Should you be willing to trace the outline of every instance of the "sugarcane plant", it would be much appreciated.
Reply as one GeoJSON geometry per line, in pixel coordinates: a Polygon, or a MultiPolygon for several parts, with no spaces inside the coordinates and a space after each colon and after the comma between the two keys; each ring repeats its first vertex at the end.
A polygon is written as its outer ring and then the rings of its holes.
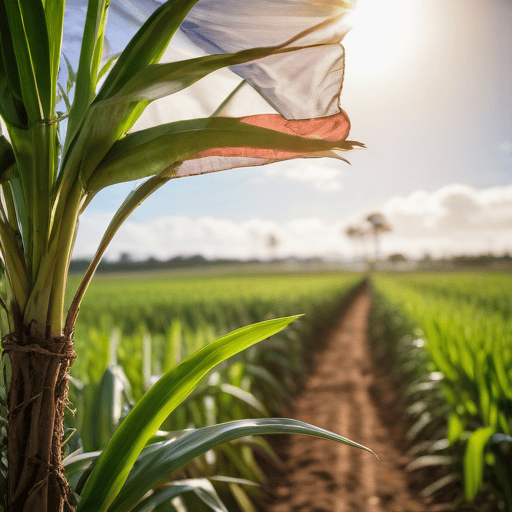
{"type": "MultiPolygon", "coordinates": [[[[334,150],[348,150],[362,144],[346,141],[350,122],[337,103],[343,74],[343,49],[339,43],[347,28],[340,21],[349,6],[342,2],[282,2],[278,8],[289,17],[291,4],[300,5],[302,20],[310,24],[281,42],[233,51],[214,41],[204,48],[211,54],[180,61],[160,63],[162,55],[179,27],[192,39],[206,40],[200,29],[209,33],[212,10],[254,7],[254,1],[170,0],[156,7],[118,57],[104,53],[108,0],[82,1],[87,10],[76,71],[67,60],[68,76],[76,81],[72,90],[59,82],[65,11],[65,0],[0,0],[0,113],[3,125],[0,141],[0,243],[5,275],[2,297],[2,364],[8,395],[7,509],[11,511],[61,511],[74,501],[80,511],[128,510],[145,497],[147,487],[135,485],[142,458],[160,424],[214,365],[246,347],[283,329],[293,318],[274,320],[235,331],[193,354],[163,377],[143,398],[122,423],[106,449],[81,481],[79,492],[71,489],[64,475],[62,460],[63,424],[69,369],[75,357],[73,331],[81,300],[105,250],[122,223],[140,203],[173,178],[224,169],[303,157],[338,157],[334,150]],[[232,65],[238,74],[268,100],[278,113],[237,118],[214,116],[170,122],[133,132],[129,132],[151,101],[179,92],[213,71],[232,65]],[[99,191],[113,184],[143,179],[117,210],[68,309],[64,310],[67,275],[80,215],[99,191]],[[243,73],[261,59],[259,77],[270,55],[270,67],[277,57],[293,58],[295,74],[302,85],[298,65],[303,57],[305,69],[314,60],[322,63],[325,76],[340,82],[322,101],[311,100],[316,109],[309,120],[275,88],[271,90],[243,73]],[[317,58],[327,51],[332,61],[317,58]],[[58,105],[65,103],[67,112],[59,112],[58,105]]],[[[192,457],[234,436],[262,432],[303,432],[351,443],[342,437],[290,421],[271,420],[217,427],[192,438],[182,437],[171,447],[162,447],[178,454],[166,468],[170,474],[192,457]]],[[[314,76],[309,87],[321,96],[322,76],[314,76]]],[[[118,1],[110,6],[129,13],[130,3],[118,1]]],[[[305,103],[304,88],[296,88],[297,104],[305,103]]],[[[155,485],[166,475],[154,475],[155,485]]],[[[70,7],[81,7],[82,2],[75,0],[70,7]]],[[[222,16],[222,23],[229,21],[229,15],[222,16]]]]}

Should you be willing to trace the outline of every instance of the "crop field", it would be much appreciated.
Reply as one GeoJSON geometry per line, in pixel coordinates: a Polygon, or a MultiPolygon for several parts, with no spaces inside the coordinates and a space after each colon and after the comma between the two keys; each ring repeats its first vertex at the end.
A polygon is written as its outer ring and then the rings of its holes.
{"type": "MultiPolygon", "coordinates": [[[[126,361],[125,371],[142,376],[143,350],[150,351],[151,367],[145,369],[153,375],[158,374],[216,337],[248,324],[272,318],[295,314],[304,314],[311,322],[314,309],[333,301],[360,279],[360,275],[331,273],[305,274],[296,273],[219,276],[215,277],[200,275],[176,276],[170,273],[102,275],[93,281],[83,301],[75,331],[75,342],[79,356],[71,373],[77,378],[85,380],[98,380],[116,350],[118,361],[126,361]]],[[[70,290],[74,289],[78,279],[70,279],[70,290]]]]}
{"type": "MultiPolygon", "coordinates": [[[[274,445],[259,433],[273,433],[268,424],[253,435],[230,437],[228,424],[243,421],[236,428],[252,427],[265,418],[288,417],[294,402],[308,387],[306,378],[315,367],[311,362],[320,353],[333,360],[314,360],[323,373],[312,375],[319,386],[305,411],[306,422],[317,425],[313,412],[321,400],[320,389],[328,393],[326,408],[344,421],[319,427],[335,432],[343,432],[348,417],[348,437],[383,456],[383,462],[361,459],[373,481],[364,480],[364,472],[344,473],[343,480],[358,482],[349,497],[342,481],[338,484],[345,494],[326,497],[322,503],[335,503],[342,499],[364,504],[366,490],[379,498],[379,480],[384,482],[380,512],[393,509],[408,510],[409,498],[387,489],[393,474],[412,483],[418,501],[410,510],[430,510],[430,506],[467,512],[506,512],[512,507],[512,275],[481,273],[375,273],[370,276],[371,287],[362,286],[364,274],[331,272],[205,273],[187,271],[105,274],[94,279],[80,309],[74,337],[78,357],[71,369],[70,402],[65,419],[66,475],[74,489],[81,490],[100,450],[104,450],[128,414],[162,375],[167,375],[188,357],[220,337],[241,327],[276,318],[303,314],[284,330],[219,363],[166,418],[136,463],[148,469],[145,476],[136,467],[110,510],[132,510],[266,512],[295,510],[302,499],[294,489],[288,494],[267,494],[261,487],[279,464],[274,445]],[[328,366],[333,376],[351,384],[340,389],[355,389],[356,376],[365,390],[380,371],[393,386],[393,401],[387,414],[393,423],[400,424],[401,438],[393,440],[377,432],[377,416],[369,417],[372,406],[379,408],[379,399],[363,390],[342,402],[333,385],[321,385],[328,366]],[[197,457],[192,450],[184,462],[167,447],[177,443],[186,432],[198,432],[197,457]],[[354,304],[367,300],[367,331],[354,329],[354,304]],[[327,331],[345,337],[346,356],[335,356],[335,345],[328,344],[327,331]],[[174,497],[162,508],[143,507],[165,496],[174,497]],[[382,439],[397,446],[397,452],[386,452],[382,439]],[[404,472],[400,452],[409,460],[404,472]],[[344,357],[352,362],[342,371],[344,357]],[[363,342],[349,337],[358,332],[363,342]],[[162,471],[170,476],[162,484],[162,471]],[[384,501],[393,494],[397,502],[384,501]],[[343,325],[338,322],[345,311],[343,325]]],[[[332,452],[318,445],[328,462],[321,466],[316,453],[304,444],[305,460],[284,459],[299,481],[306,477],[309,465],[314,469],[308,502],[325,491],[330,471],[336,471],[332,452]]],[[[80,277],[71,276],[68,293],[71,297],[80,277]]]]}
{"type": "Polygon", "coordinates": [[[432,479],[422,492],[424,496],[446,492],[458,503],[463,501],[480,503],[483,510],[512,510],[512,483],[510,470],[512,461],[512,275],[468,273],[379,275],[373,280],[377,299],[370,317],[370,341],[377,359],[387,365],[407,402],[407,421],[411,423],[407,436],[409,451],[415,458],[408,469],[412,472],[424,472],[432,479]],[[453,491],[458,487],[463,490],[463,496],[453,491]]]}
{"type": "MultiPolygon", "coordinates": [[[[252,323],[288,315],[305,314],[285,330],[219,365],[163,423],[159,441],[164,442],[167,433],[183,429],[204,427],[233,420],[282,415],[289,405],[305,374],[307,354],[311,352],[312,334],[315,328],[329,322],[362,278],[361,274],[317,273],[310,274],[286,273],[207,276],[195,274],[148,273],[98,276],[93,282],[82,304],[74,335],[78,357],[71,370],[70,394],[71,404],[66,420],[69,438],[68,453],[79,449],[87,454],[102,449],[108,442],[120,421],[155,381],[187,356],[225,333],[252,323]]],[[[209,477],[204,486],[213,484],[229,510],[251,510],[255,484],[265,480],[256,458],[275,460],[275,453],[263,438],[246,437],[234,443],[224,444],[195,459],[183,471],[183,476],[189,478],[209,477]]],[[[183,497],[180,510],[210,510],[193,494],[183,497]]],[[[77,487],[86,460],[67,465],[67,474],[72,484],[77,487]]],[[[70,294],[79,279],[71,278],[70,294]]]]}

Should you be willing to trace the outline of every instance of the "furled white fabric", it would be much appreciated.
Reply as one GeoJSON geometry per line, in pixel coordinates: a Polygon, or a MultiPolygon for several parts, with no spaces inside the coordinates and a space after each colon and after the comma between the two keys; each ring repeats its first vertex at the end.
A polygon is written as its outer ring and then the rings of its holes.
{"type": "MultiPolygon", "coordinates": [[[[355,2],[346,2],[342,0],[199,0],[189,13],[179,31],[206,53],[228,53],[250,48],[283,44],[307,30],[318,27],[294,41],[288,46],[318,45],[291,53],[273,56],[230,68],[243,78],[278,112],[288,119],[301,119],[334,115],[340,111],[339,98],[343,81],[344,63],[344,50],[340,42],[352,26],[346,22],[346,15],[354,9],[355,2]]],[[[111,0],[106,36],[109,54],[122,50],[136,30],[161,3],[157,0],[111,0]]],[[[67,9],[71,12],[66,29],[64,46],[77,63],[80,33],[86,9],[87,0],[67,0],[67,9]]]]}
{"type": "Polygon", "coordinates": [[[340,111],[339,100],[343,80],[344,62],[344,51],[340,42],[351,27],[344,19],[354,4],[336,0],[200,0],[189,13],[180,29],[195,44],[209,53],[227,53],[255,47],[279,45],[314,27],[319,27],[294,41],[288,46],[319,45],[287,54],[273,56],[247,64],[230,68],[246,80],[280,113],[288,119],[300,119],[332,115],[340,111]]]}

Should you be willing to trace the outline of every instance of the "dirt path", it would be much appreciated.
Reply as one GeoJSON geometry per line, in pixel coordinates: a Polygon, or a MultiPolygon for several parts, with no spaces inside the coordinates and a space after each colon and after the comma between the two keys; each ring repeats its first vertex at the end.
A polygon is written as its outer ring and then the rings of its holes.
{"type": "Polygon", "coordinates": [[[313,373],[308,379],[302,393],[295,401],[293,417],[338,433],[375,450],[382,461],[378,461],[370,453],[350,447],[319,439],[300,436],[288,436],[281,445],[276,445],[280,438],[276,437],[273,441],[284,461],[284,469],[269,475],[270,481],[265,490],[266,495],[264,509],[269,512],[422,512],[429,510],[420,501],[413,499],[408,489],[403,457],[391,440],[393,426],[384,424],[392,421],[393,417],[383,421],[387,415],[378,410],[372,398],[371,388],[380,384],[373,375],[372,364],[366,339],[367,314],[371,299],[368,291],[364,291],[354,301],[344,316],[330,334],[326,347],[318,356],[313,373]]]}

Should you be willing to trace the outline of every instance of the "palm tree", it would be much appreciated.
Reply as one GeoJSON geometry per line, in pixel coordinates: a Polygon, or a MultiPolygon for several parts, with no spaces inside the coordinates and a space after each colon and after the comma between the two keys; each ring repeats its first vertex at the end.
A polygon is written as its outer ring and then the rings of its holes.
{"type": "Polygon", "coordinates": [[[370,224],[370,228],[374,238],[375,248],[375,261],[379,261],[379,240],[380,234],[391,231],[391,227],[388,223],[384,215],[377,212],[369,214],[366,218],[366,221],[370,224]]]}
{"type": "MultiPolygon", "coordinates": [[[[347,150],[361,144],[345,140],[350,123],[335,101],[328,100],[328,109],[313,112],[308,116],[322,119],[298,120],[294,101],[280,98],[276,91],[262,88],[241,64],[271,55],[296,55],[294,62],[300,61],[302,52],[333,52],[333,61],[342,62],[342,47],[324,35],[343,13],[328,0],[311,3],[308,25],[283,42],[233,52],[211,43],[225,52],[178,62],[158,63],[166,47],[197,0],[170,0],[157,7],[116,60],[102,58],[109,0],[89,0],[72,104],[67,98],[69,91],[58,82],[64,22],[64,0],[0,0],[0,115],[6,131],[0,134],[0,247],[6,274],[2,324],[4,370],[9,374],[8,507],[11,512],[61,512],[71,493],[62,469],[62,437],[69,368],[75,358],[73,331],[81,300],[108,245],[123,222],[140,203],[173,178],[230,168],[301,157],[337,156],[332,150],[347,150]],[[277,114],[236,118],[214,117],[172,122],[130,133],[131,128],[152,101],[183,89],[216,70],[230,65],[277,109],[277,114]],[[111,221],[68,310],[64,309],[68,269],[80,216],[97,192],[113,184],[145,179],[126,199],[111,221]],[[57,112],[59,94],[67,104],[67,113],[57,112]]],[[[157,421],[152,415],[152,424],[128,448],[120,443],[124,434],[128,440],[129,420],[110,451],[106,449],[85,487],[78,510],[105,510],[115,497],[157,421]]],[[[208,11],[224,4],[210,0],[201,0],[189,15],[208,20],[208,11]]],[[[209,22],[195,19],[184,27],[192,32],[209,22]]],[[[228,8],[222,22],[230,21],[228,8]]],[[[112,2],[118,9],[124,2],[112,2]]],[[[137,421],[146,420],[140,413],[137,421]]],[[[305,61],[305,73],[310,63],[305,61]]]]}
{"type": "Polygon", "coordinates": [[[271,233],[267,235],[267,245],[270,254],[271,260],[277,260],[277,247],[279,246],[280,242],[279,238],[275,235],[275,234],[271,233]]]}
{"type": "Polygon", "coordinates": [[[345,233],[347,237],[355,241],[359,240],[362,244],[363,250],[363,258],[365,261],[367,260],[366,247],[364,240],[365,233],[362,227],[350,226],[346,228],[345,233]]]}

